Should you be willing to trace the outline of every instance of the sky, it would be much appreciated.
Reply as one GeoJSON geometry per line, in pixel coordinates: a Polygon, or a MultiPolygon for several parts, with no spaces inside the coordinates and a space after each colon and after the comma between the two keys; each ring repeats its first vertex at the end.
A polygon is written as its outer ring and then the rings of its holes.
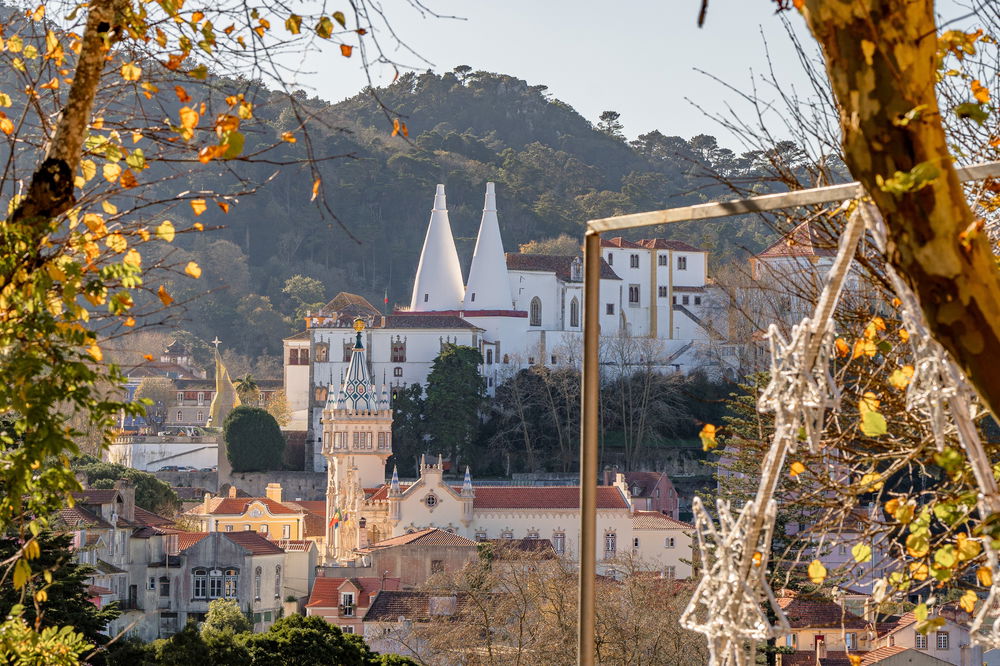
{"type": "MultiPolygon", "coordinates": [[[[419,70],[448,71],[459,65],[517,76],[532,85],[548,85],[550,93],[594,122],[603,110],[617,110],[629,139],[653,129],[687,138],[702,133],[717,135],[725,145],[726,130],[697,107],[720,111],[729,103],[740,113],[748,111],[737,93],[697,70],[702,70],[744,92],[767,70],[766,41],[775,71],[783,86],[805,87],[805,78],[771,0],[710,0],[705,28],[696,27],[701,0],[626,0],[614,3],[585,0],[421,0],[440,17],[418,10],[411,0],[374,0],[382,6],[400,40],[412,50],[396,47],[387,54],[403,65],[419,70]]],[[[357,93],[366,82],[356,58],[344,59],[334,46],[310,53],[302,64],[304,89],[334,103],[357,93]]],[[[814,46],[797,12],[787,12],[788,19],[810,49],[814,46]]],[[[378,65],[372,73],[377,84],[392,81],[393,68],[378,65]]],[[[952,0],[945,0],[943,10],[956,12],[952,0]]],[[[774,96],[764,85],[764,96],[774,96]]]]}

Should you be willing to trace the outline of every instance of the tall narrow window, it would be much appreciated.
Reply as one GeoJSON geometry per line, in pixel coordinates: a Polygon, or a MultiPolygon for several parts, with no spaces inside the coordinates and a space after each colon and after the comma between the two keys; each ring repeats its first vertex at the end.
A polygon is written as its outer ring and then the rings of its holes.
{"type": "Polygon", "coordinates": [[[293,348],[289,350],[289,362],[288,360],[289,365],[299,365],[299,352],[297,348],[293,348]]]}
{"type": "Polygon", "coordinates": [[[207,570],[202,568],[193,569],[193,580],[194,598],[199,599],[207,598],[208,587],[207,589],[207,570]]]}
{"type": "Polygon", "coordinates": [[[679,256],[677,259],[677,270],[687,270],[687,257],[683,256],[679,256]]]}
{"type": "Polygon", "coordinates": [[[255,592],[255,598],[260,599],[261,595],[262,573],[262,568],[258,566],[255,570],[254,588],[255,592]]]}
{"type": "Polygon", "coordinates": [[[630,268],[639,268],[639,254],[630,254],[630,268]]]}
{"type": "Polygon", "coordinates": [[[238,569],[230,568],[225,571],[224,586],[224,594],[226,598],[236,598],[238,593],[238,569]]]}
{"type": "Polygon", "coordinates": [[[570,307],[570,327],[579,327],[579,300],[575,297],[571,300],[570,307]]]}
{"type": "Polygon", "coordinates": [[[281,590],[281,566],[277,564],[275,571],[275,576],[274,595],[275,599],[280,598],[281,590]]]}
{"type": "Polygon", "coordinates": [[[394,363],[401,363],[406,362],[406,341],[397,336],[395,340],[391,342],[391,356],[390,361],[394,363]]]}
{"type": "Polygon", "coordinates": [[[170,581],[169,577],[163,576],[159,578],[159,597],[170,597],[170,581]]]}
{"type": "Polygon", "coordinates": [[[630,284],[628,290],[628,295],[629,303],[633,305],[638,305],[640,301],[640,286],[637,284],[630,284]]]}
{"type": "Polygon", "coordinates": [[[309,349],[301,349],[299,356],[299,365],[308,365],[309,361],[309,349]]]}
{"type": "Polygon", "coordinates": [[[532,298],[529,309],[530,319],[529,326],[541,326],[542,320],[542,304],[540,299],[537,296],[532,298]]]}
{"type": "Polygon", "coordinates": [[[613,254],[611,253],[609,253],[607,257],[607,262],[609,265],[613,265],[613,254]]]}
{"type": "Polygon", "coordinates": [[[660,254],[658,257],[658,265],[661,266],[667,266],[668,264],[668,255],[664,254],[660,254]]]}
{"type": "Polygon", "coordinates": [[[616,532],[609,532],[605,534],[605,556],[610,559],[616,555],[617,537],[616,532]]]}
{"type": "Polygon", "coordinates": [[[563,554],[565,551],[565,533],[561,532],[553,533],[552,540],[553,548],[557,554],[563,554]]]}

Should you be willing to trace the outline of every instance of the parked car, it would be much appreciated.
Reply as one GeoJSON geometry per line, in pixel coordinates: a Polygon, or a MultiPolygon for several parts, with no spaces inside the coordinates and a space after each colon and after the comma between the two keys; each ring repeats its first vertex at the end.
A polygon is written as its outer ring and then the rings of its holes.
{"type": "Polygon", "coordinates": [[[159,436],[190,437],[198,437],[207,435],[202,428],[195,426],[172,426],[166,428],[158,433],[159,436]]]}

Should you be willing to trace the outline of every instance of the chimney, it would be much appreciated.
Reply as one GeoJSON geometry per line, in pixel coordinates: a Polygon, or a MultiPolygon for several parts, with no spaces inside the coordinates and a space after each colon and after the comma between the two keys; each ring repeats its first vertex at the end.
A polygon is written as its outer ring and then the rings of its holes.
{"type": "Polygon", "coordinates": [[[272,483],[267,484],[265,491],[265,496],[269,499],[276,502],[282,502],[282,488],[280,483],[272,483]]]}
{"type": "Polygon", "coordinates": [[[123,500],[122,514],[121,517],[127,521],[132,522],[135,518],[135,495],[136,491],[134,483],[131,479],[127,479],[123,478],[115,481],[114,486],[119,492],[123,500]]]}

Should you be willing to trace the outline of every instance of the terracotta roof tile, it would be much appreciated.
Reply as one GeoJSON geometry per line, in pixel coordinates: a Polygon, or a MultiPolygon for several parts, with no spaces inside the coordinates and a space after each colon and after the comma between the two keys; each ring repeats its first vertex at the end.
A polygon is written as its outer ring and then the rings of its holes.
{"type": "Polygon", "coordinates": [[[80,506],[73,507],[66,507],[58,511],[58,519],[68,528],[75,529],[81,526],[108,529],[112,526],[106,521],[92,512],[80,506]]]}
{"type": "Polygon", "coordinates": [[[456,315],[427,313],[395,313],[382,317],[383,328],[392,329],[420,328],[443,329],[478,329],[480,328],[456,315]]]}
{"type": "Polygon", "coordinates": [[[205,532],[183,532],[178,535],[178,550],[183,551],[198,543],[203,539],[207,537],[209,533],[205,532]]]}
{"type": "MultiPolygon", "coordinates": [[[[476,486],[475,490],[474,509],[526,508],[575,509],[579,508],[580,491],[578,486],[554,486],[550,487],[532,486],[476,486]]],[[[618,488],[611,486],[597,487],[597,509],[624,509],[628,507],[624,497],[618,488]]]]}
{"type": "MultiPolygon", "coordinates": [[[[575,257],[567,256],[532,254],[509,253],[505,255],[508,270],[551,272],[555,273],[560,280],[571,281],[571,266],[575,257]]],[[[620,279],[611,266],[602,258],[601,263],[601,279],[620,279]]]]}
{"type": "Polygon", "coordinates": [[[373,315],[378,315],[379,311],[366,299],[360,295],[347,292],[340,292],[320,309],[320,315],[329,315],[347,311],[351,314],[362,315],[368,314],[373,315]]]}
{"type": "Polygon", "coordinates": [[[105,504],[113,502],[118,494],[118,489],[87,489],[82,491],[72,493],[75,501],[79,503],[90,504],[105,504]]]}
{"type": "Polygon", "coordinates": [[[335,608],[340,604],[341,589],[347,581],[357,590],[356,604],[359,609],[365,609],[369,607],[372,596],[391,590],[398,590],[400,585],[400,578],[385,578],[367,577],[351,578],[337,577],[331,578],[317,577],[315,581],[306,607],[335,608]]]}
{"type": "Polygon", "coordinates": [[[462,613],[468,603],[467,595],[460,593],[453,595],[442,595],[419,591],[392,591],[386,590],[378,594],[364,618],[364,622],[398,622],[400,617],[415,621],[427,621],[434,617],[452,616],[462,613]]]}
{"type": "Polygon", "coordinates": [[[284,551],[280,546],[258,533],[251,531],[242,531],[240,532],[224,532],[220,533],[232,542],[243,547],[254,555],[282,554],[284,551]]]}
{"type": "Polygon", "coordinates": [[[641,249],[642,246],[634,242],[625,239],[619,236],[620,237],[606,238],[601,237],[601,247],[614,247],[626,249],[641,249]]]}
{"type": "Polygon", "coordinates": [[[216,506],[209,510],[210,514],[218,515],[222,514],[227,515],[243,515],[248,509],[250,504],[254,502],[258,502],[264,505],[272,515],[299,513],[301,512],[291,508],[282,503],[270,499],[266,497],[239,497],[233,498],[225,497],[216,506]]]}
{"type": "Polygon", "coordinates": [[[311,338],[309,329],[306,329],[291,336],[284,338],[284,340],[308,340],[311,338]]]}
{"type": "Polygon", "coordinates": [[[827,238],[822,238],[816,231],[811,222],[806,221],[796,227],[776,242],[755,257],[761,259],[789,257],[835,256],[834,242],[827,238]]]}
{"type": "Polygon", "coordinates": [[[693,525],[676,520],[658,511],[634,511],[632,515],[632,525],[633,529],[693,529],[693,525]]]}
{"type": "Polygon", "coordinates": [[[174,521],[137,506],[135,509],[135,518],[134,523],[140,526],[148,525],[151,526],[166,526],[173,525],[174,521]]]}
{"type": "Polygon", "coordinates": [[[778,598],[779,605],[783,610],[792,628],[865,628],[868,624],[863,618],[843,609],[834,602],[820,599],[810,599],[799,595],[790,597],[786,596],[778,598]]]}
{"type": "Polygon", "coordinates": [[[862,655],[861,666],[872,666],[891,656],[895,655],[910,649],[901,645],[881,647],[862,655]]]}
{"type": "Polygon", "coordinates": [[[656,238],[652,239],[643,239],[638,241],[637,244],[648,249],[667,249],[676,251],[691,252],[706,252],[706,251],[691,245],[682,241],[664,239],[662,238],[656,238]]]}
{"type": "Polygon", "coordinates": [[[368,550],[372,550],[416,543],[422,546],[466,546],[475,547],[475,542],[459,535],[436,528],[428,528],[390,538],[368,545],[368,550]]]}

